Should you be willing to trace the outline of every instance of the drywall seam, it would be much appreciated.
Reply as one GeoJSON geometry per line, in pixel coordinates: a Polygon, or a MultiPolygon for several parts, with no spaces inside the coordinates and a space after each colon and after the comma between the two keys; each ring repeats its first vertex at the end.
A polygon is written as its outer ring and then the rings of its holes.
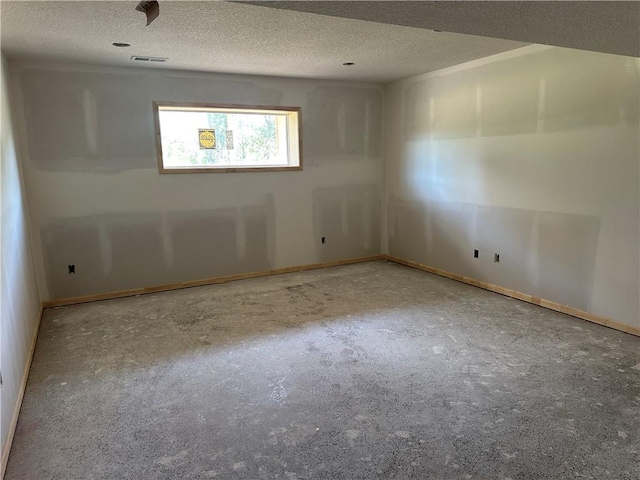
{"type": "Polygon", "coordinates": [[[320,263],[310,264],[288,267],[284,267],[271,270],[244,273],[192,281],[127,290],[75,297],[53,300],[49,300],[42,302],[43,308],[47,308],[77,304],[154,293],[208,285],[221,284],[235,281],[304,271],[336,266],[345,265],[381,260],[385,258],[383,255],[374,255],[372,256],[356,258],[320,263]]]}
{"type": "Polygon", "coordinates": [[[43,314],[44,307],[41,304],[38,317],[31,342],[30,353],[24,369],[20,390],[19,390],[12,416],[10,428],[5,443],[2,448],[1,466],[0,479],[3,479],[5,474],[11,448],[16,429],[24,395],[26,390],[27,383],[30,369],[36,346],[40,326],[43,314]]]}
{"type": "Polygon", "coordinates": [[[496,293],[562,313],[584,320],[604,326],[640,337],[640,328],[635,327],[618,322],[608,318],[597,315],[555,302],[539,298],[514,290],[477,280],[473,278],[453,273],[426,265],[385,254],[381,256],[389,261],[427,272],[496,293]]]}
{"type": "Polygon", "coordinates": [[[557,47],[546,45],[533,44],[493,55],[470,61],[449,67],[391,82],[387,83],[386,85],[400,84],[417,82],[437,77],[444,76],[475,68],[481,66],[501,61],[519,57],[552,49],[557,47]]]}

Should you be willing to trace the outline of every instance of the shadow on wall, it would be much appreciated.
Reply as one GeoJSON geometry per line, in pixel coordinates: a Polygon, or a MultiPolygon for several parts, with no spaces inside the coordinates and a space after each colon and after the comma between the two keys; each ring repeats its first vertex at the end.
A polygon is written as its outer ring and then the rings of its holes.
{"type": "Polygon", "coordinates": [[[307,107],[303,111],[303,144],[305,163],[311,165],[334,161],[357,160],[381,157],[382,120],[382,93],[379,89],[346,87],[319,87],[310,93],[307,100],[307,107]]]}
{"type": "Polygon", "coordinates": [[[122,73],[96,73],[76,71],[25,69],[20,77],[26,123],[28,127],[27,142],[29,156],[37,169],[57,171],[90,171],[113,173],[125,170],[156,167],[155,137],[152,108],[152,100],[168,101],[253,104],[279,105],[282,94],[276,90],[260,88],[248,81],[216,80],[197,78],[122,73]]]}
{"type": "Polygon", "coordinates": [[[440,140],[459,138],[500,136],[576,130],[594,126],[626,124],[637,125],[640,117],[640,93],[637,88],[639,72],[634,58],[555,48],[439,77],[433,77],[413,83],[406,88],[404,96],[404,128],[405,140],[433,139],[440,140]],[[621,78],[626,87],[620,88],[621,78]]]}
{"type": "Polygon", "coordinates": [[[594,216],[483,206],[462,203],[429,201],[425,203],[407,202],[393,197],[389,204],[389,250],[391,255],[505,287],[584,310],[589,310],[594,276],[596,255],[600,231],[600,219],[594,216]],[[500,263],[494,263],[493,253],[500,253],[500,263]],[[480,250],[479,259],[473,256],[474,249],[480,250]]]}
{"type": "Polygon", "coordinates": [[[61,219],[42,228],[41,232],[48,282],[52,298],[62,298],[188,281],[252,271],[271,270],[275,249],[275,213],[273,196],[268,194],[264,205],[199,211],[160,213],[115,213],[77,218],[61,219]],[[68,273],[68,265],[75,265],[76,274],[68,273]]]}
{"type": "Polygon", "coordinates": [[[380,253],[380,195],[378,189],[375,185],[345,185],[345,186],[318,188],[313,191],[314,236],[318,261],[322,262],[376,255],[380,253]],[[327,241],[322,243],[323,236],[327,241]]]}

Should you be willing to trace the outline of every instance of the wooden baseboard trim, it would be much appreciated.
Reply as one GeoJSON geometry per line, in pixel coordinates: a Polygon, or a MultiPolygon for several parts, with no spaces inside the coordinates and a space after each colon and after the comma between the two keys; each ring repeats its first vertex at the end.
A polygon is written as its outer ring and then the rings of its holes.
{"type": "Polygon", "coordinates": [[[92,302],[111,299],[175,290],[200,286],[228,283],[234,281],[304,271],[329,267],[353,264],[384,259],[384,255],[373,255],[375,256],[363,257],[327,262],[286,267],[270,270],[237,274],[226,276],[216,277],[193,281],[184,282],[127,290],[52,300],[44,301],[42,306],[46,308],[92,302]]]}
{"type": "Polygon", "coordinates": [[[41,306],[36,326],[33,335],[31,343],[29,356],[24,370],[21,384],[14,408],[9,430],[7,438],[4,445],[3,444],[0,468],[0,479],[3,479],[6,471],[10,452],[16,429],[19,415],[27,383],[32,360],[34,355],[37,340],[44,308],[45,307],[41,306]]]}
{"type": "Polygon", "coordinates": [[[624,324],[605,317],[600,316],[565,305],[555,302],[539,298],[514,290],[481,281],[475,279],[436,268],[430,266],[388,255],[383,255],[384,258],[390,261],[437,275],[487,290],[530,303],[562,313],[627,333],[640,337],[640,328],[635,327],[624,324]]]}

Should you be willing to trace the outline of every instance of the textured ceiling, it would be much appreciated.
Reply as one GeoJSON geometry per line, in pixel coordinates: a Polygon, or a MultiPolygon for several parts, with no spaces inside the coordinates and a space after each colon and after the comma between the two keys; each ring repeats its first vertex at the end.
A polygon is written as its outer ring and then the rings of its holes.
{"type": "Polygon", "coordinates": [[[297,77],[387,82],[439,69],[521,47],[527,44],[511,41],[448,33],[438,33],[422,29],[225,2],[176,2],[160,1],[160,17],[145,28],[145,15],[134,10],[138,1],[66,2],[55,1],[33,2],[0,1],[2,51],[10,58],[27,58],[115,65],[297,77]],[[132,55],[169,57],[167,64],[152,65],[130,61],[132,55]],[[117,48],[110,45],[114,42],[126,42],[133,45],[129,48],[117,48]],[[354,61],[356,66],[344,67],[342,62],[354,61]]]}
{"type": "Polygon", "coordinates": [[[302,0],[298,1],[275,1],[245,2],[275,8],[286,9],[414,27],[506,39],[640,57],[640,3],[636,0],[628,1],[331,1],[302,0]]]}

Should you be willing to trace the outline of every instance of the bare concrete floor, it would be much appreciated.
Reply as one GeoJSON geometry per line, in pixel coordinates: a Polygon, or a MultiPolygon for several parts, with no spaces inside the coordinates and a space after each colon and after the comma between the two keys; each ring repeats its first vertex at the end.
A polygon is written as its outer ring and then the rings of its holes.
{"type": "Polygon", "coordinates": [[[640,342],[636,337],[409,268],[382,261],[46,310],[5,479],[386,479],[543,479],[586,478],[637,479],[640,473],[640,342]]]}

